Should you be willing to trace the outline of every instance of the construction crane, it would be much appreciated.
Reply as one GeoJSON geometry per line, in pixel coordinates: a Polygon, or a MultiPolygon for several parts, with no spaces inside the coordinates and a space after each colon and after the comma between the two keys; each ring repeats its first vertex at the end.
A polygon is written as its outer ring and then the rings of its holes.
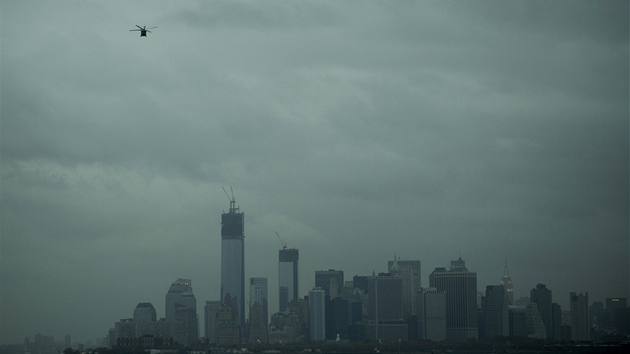
{"type": "Polygon", "coordinates": [[[233,212],[238,211],[239,208],[236,208],[235,205],[235,199],[232,187],[230,187],[232,196],[230,198],[230,196],[224,187],[222,187],[230,203],[230,212],[233,212]]]}
{"type": "Polygon", "coordinates": [[[280,236],[277,231],[275,233],[279,239],[283,247],[283,249],[286,249],[287,247],[286,241],[285,243],[280,236]]]}

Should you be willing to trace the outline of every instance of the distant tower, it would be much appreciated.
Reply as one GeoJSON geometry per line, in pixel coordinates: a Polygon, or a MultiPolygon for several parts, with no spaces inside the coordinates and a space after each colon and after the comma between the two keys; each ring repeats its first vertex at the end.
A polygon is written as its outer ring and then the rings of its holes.
{"type": "Polygon", "coordinates": [[[155,335],[151,324],[157,321],[157,317],[155,307],[150,303],[139,303],[134,310],[133,316],[133,320],[136,326],[136,336],[140,337],[144,335],[155,335]]]}
{"type": "Polygon", "coordinates": [[[294,248],[288,249],[284,244],[283,249],[279,250],[278,276],[279,294],[279,311],[281,312],[285,310],[289,302],[299,297],[298,292],[298,272],[299,250],[294,248]]]}
{"type": "Polygon", "coordinates": [[[546,339],[553,339],[553,321],[552,298],[552,292],[543,284],[540,283],[535,286],[537,287],[530,291],[531,303],[537,303],[538,311],[545,327],[546,331],[546,339]]]}
{"type": "Polygon", "coordinates": [[[588,303],[588,291],[585,294],[572,292],[570,294],[571,329],[571,339],[574,341],[586,341],[590,340],[590,327],[588,303]]]}
{"type": "Polygon", "coordinates": [[[221,306],[221,301],[206,301],[206,304],[204,308],[204,324],[205,322],[204,330],[205,336],[209,341],[211,343],[218,343],[218,320],[217,316],[221,306]]]}
{"type": "Polygon", "coordinates": [[[503,285],[487,285],[485,295],[481,299],[481,308],[483,319],[483,325],[480,330],[484,335],[484,339],[494,339],[497,337],[509,336],[509,316],[506,292],[503,285]]]}
{"type": "MultiPolygon", "coordinates": [[[[229,297],[232,311],[240,329],[241,336],[245,333],[245,287],[244,264],[244,213],[240,212],[238,207],[235,206],[235,199],[232,193],[230,200],[230,204],[229,213],[222,213],[221,244],[221,299],[226,306],[225,298],[229,297]]],[[[245,338],[241,338],[241,343],[244,339],[245,338]]]]}
{"type": "Polygon", "coordinates": [[[315,272],[315,286],[320,288],[332,299],[339,297],[344,285],[344,273],[340,270],[330,269],[326,271],[324,270],[315,272]]]}
{"type": "Polygon", "coordinates": [[[321,341],[325,340],[325,294],[324,290],[318,287],[316,287],[309,291],[308,301],[310,340],[313,341],[321,341]]]}
{"type": "Polygon", "coordinates": [[[405,315],[417,315],[416,304],[416,298],[419,291],[421,291],[421,261],[417,260],[402,260],[394,258],[394,260],[388,262],[388,272],[395,276],[399,276],[403,278],[403,310],[405,315]]]}
{"type": "MultiPolygon", "coordinates": [[[[252,306],[257,302],[261,304],[260,305],[262,310],[262,321],[266,328],[269,322],[268,313],[268,279],[265,277],[251,277],[250,280],[250,297],[249,301],[250,311],[252,306]]],[[[250,313],[250,321],[251,319],[251,311],[250,313]]]]}
{"type": "Polygon", "coordinates": [[[513,305],[514,303],[513,287],[513,283],[511,278],[508,273],[507,258],[505,261],[504,272],[504,274],[500,282],[501,285],[503,285],[505,290],[508,302],[508,305],[513,305]]]}
{"type": "Polygon", "coordinates": [[[198,320],[196,312],[196,300],[192,292],[191,279],[181,279],[181,278],[172,283],[166,296],[166,320],[169,326],[169,332],[174,341],[183,346],[189,346],[195,343],[198,339],[198,320]]]}
{"type": "Polygon", "coordinates": [[[446,292],[446,331],[447,339],[452,340],[466,340],[470,338],[478,338],[478,320],[477,297],[477,276],[475,272],[469,272],[465,266],[465,262],[460,258],[457,260],[451,261],[451,265],[448,271],[444,268],[437,268],[429,275],[430,287],[446,292]]]}

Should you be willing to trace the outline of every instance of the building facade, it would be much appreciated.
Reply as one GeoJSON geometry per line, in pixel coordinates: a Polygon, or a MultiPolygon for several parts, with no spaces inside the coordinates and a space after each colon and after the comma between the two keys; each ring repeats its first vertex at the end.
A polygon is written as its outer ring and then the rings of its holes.
{"type": "Polygon", "coordinates": [[[553,320],[552,297],[552,292],[545,285],[540,283],[535,286],[537,287],[530,291],[531,303],[537,303],[538,311],[545,327],[547,339],[553,339],[553,320]]]}
{"type": "Polygon", "coordinates": [[[417,296],[417,306],[418,332],[417,336],[419,340],[442,341],[446,339],[446,295],[444,291],[439,291],[435,288],[427,288],[421,290],[417,296]]]}
{"type": "Polygon", "coordinates": [[[316,287],[309,291],[308,299],[309,327],[310,341],[321,341],[325,340],[325,320],[326,322],[325,313],[325,292],[322,288],[316,287]]]}
{"type": "Polygon", "coordinates": [[[331,269],[327,270],[315,271],[315,286],[320,288],[332,299],[340,296],[342,290],[344,285],[344,272],[340,270],[331,269]]]}
{"type": "Polygon", "coordinates": [[[416,297],[419,291],[421,291],[421,261],[417,260],[405,260],[395,259],[392,261],[388,261],[388,272],[393,275],[402,277],[403,281],[403,287],[402,291],[403,301],[403,312],[405,316],[415,315],[417,314],[416,305],[416,297]]]}
{"type": "Polygon", "coordinates": [[[571,337],[573,341],[590,341],[590,323],[588,307],[588,291],[585,294],[572,292],[570,294],[571,329],[571,337]]]}
{"type": "Polygon", "coordinates": [[[494,339],[497,337],[509,336],[509,318],[507,294],[503,285],[488,285],[486,288],[485,296],[482,297],[481,308],[483,319],[483,329],[484,337],[488,339],[494,339]]]}
{"type": "Polygon", "coordinates": [[[449,270],[445,268],[437,268],[429,275],[430,286],[446,293],[446,307],[447,339],[452,340],[466,340],[470,338],[478,339],[478,320],[477,297],[477,277],[476,272],[470,272],[465,266],[465,262],[460,257],[458,260],[452,261],[449,270]]]}
{"type": "Polygon", "coordinates": [[[191,345],[198,340],[198,321],[196,309],[196,300],[194,296],[190,279],[184,279],[180,278],[173,282],[170,286],[166,296],[166,319],[169,336],[173,338],[174,342],[178,343],[183,346],[191,345]]]}

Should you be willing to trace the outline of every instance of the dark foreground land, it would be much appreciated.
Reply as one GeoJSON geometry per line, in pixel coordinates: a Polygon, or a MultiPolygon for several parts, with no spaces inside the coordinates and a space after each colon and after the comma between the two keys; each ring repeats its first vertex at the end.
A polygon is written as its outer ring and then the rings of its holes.
{"type": "Polygon", "coordinates": [[[432,342],[422,341],[388,342],[381,343],[372,341],[346,342],[299,343],[291,344],[265,344],[243,345],[228,347],[220,347],[213,345],[206,345],[194,348],[179,349],[175,348],[131,348],[127,347],[103,348],[91,348],[80,350],[69,348],[49,348],[35,352],[26,352],[18,345],[10,345],[0,346],[0,354],[130,354],[188,354],[241,353],[275,353],[280,354],[303,353],[336,353],[340,354],[353,353],[379,353],[388,354],[401,353],[434,354],[462,354],[511,353],[515,354],[530,353],[630,353],[630,341],[603,343],[569,343],[550,342],[526,339],[524,340],[510,340],[482,342],[472,340],[464,342],[432,342]]]}

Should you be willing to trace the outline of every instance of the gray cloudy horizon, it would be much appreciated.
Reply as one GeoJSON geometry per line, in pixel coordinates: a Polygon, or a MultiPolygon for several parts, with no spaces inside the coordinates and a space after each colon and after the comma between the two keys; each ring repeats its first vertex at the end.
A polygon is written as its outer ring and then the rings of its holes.
{"type": "Polygon", "coordinates": [[[347,277],[383,272],[393,256],[422,261],[422,287],[427,286],[430,271],[462,256],[469,270],[477,272],[479,292],[500,281],[506,258],[517,299],[542,282],[553,292],[553,300],[567,310],[569,292],[589,292],[590,302],[629,294],[628,1],[395,1],[263,1],[2,1],[1,9],[0,96],[0,344],[19,343],[37,333],[86,341],[104,337],[116,321],[131,317],[138,302],[151,302],[162,318],[167,287],[178,278],[191,278],[201,324],[205,300],[218,300],[220,271],[220,214],[230,206],[222,188],[232,189],[245,218],[245,277],[268,277],[270,312],[277,311],[278,232],[287,244],[300,250],[300,295],[313,288],[315,270],[342,269],[347,277]],[[136,25],[159,26],[145,38],[130,30],[136,25]]]}

